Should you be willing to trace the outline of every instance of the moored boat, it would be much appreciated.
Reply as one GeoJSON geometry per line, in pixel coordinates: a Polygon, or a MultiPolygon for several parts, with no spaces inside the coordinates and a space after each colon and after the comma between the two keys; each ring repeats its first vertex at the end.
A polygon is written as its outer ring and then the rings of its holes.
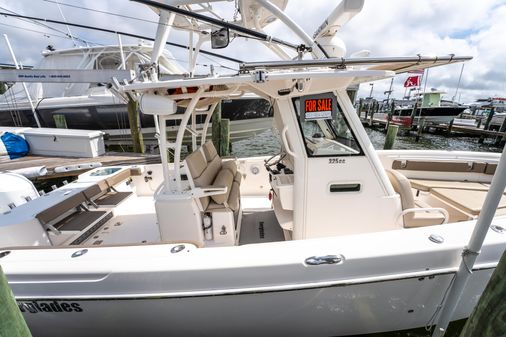
{"type": "MultiPolygon", "coordinates": [[[[215,77],[133,82],[116,87],[117,93],[128,93],[143,102],[144,113],[154,115],[159,120],[161,135],[166,135],[167,120],[180,120],[176,139],[160,138],[162,164],[97,168],[83,174],[74,182],[10,210],[0,218],[0,261],[26,320],[35,336],[79,336],[120,334],[124,336],[207,335],[236,335],[347,336],[433,326],[459,267],[461,255],[482,210],[482,204],[500,160],[499,154],[444,151],[375,151],[345,90],[352,84],[392,77],[398,69],[408,70],[463,61],[470,57],[449,56],[417,58],[324,59],[258,62],[241,65],[240,73],[215,77]],[[206,107],[251,91],[273,103],[274,125],[282,141],[281,152],[270,157],[221,158],[213,144],[206,140],[209,127],[197,128],[193,116],[204,113],[207,122],[214,110],[206,107]],[[181,155],[185,132],[191,133],[192,152],[184,160],[181,155]],[[177,88],[198,88],[189,95],[177,88]]],[[[506,204],[501,200],[484,244],[451,320],[468,318],[505,248],[506,204]]],[[[327,21],[329,25],[360,10],[363,1],[345,1],[327,21]]]]}

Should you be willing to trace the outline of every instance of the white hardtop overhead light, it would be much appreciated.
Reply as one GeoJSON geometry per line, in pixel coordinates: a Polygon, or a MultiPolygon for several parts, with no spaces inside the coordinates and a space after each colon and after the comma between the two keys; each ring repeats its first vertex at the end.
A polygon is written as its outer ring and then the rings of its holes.
{"type": "Polygon", "coordinates": [[[158,95],[150,94],[143,94],[139,101],[140,110],[145,114],[154,115],[170,115],[176,113],[177,109],[177,105],[175,101],[167,97],[158,95]]]}

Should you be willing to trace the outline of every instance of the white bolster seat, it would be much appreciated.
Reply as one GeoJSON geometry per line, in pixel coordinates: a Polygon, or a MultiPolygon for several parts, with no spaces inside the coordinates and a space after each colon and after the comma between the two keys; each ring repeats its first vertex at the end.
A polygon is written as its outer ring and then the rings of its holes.
{"type": "Polygon", "coordinates": [[[409,180],[401,173],[395,170],[385,170],[396,193],[400,195],[401,202],[403,210],[401,214],[403,218],[404,226],[406,228],[410,228],[428,226],[442,224],[448,222],[448,212],[441,208],[434,208],[427,205],[417,205],[414,199],[409,180]]]}

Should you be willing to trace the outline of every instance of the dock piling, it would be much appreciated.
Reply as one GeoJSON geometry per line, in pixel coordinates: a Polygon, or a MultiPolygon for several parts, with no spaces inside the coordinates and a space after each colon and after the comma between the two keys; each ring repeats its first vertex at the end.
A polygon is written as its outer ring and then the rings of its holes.
{"type": "Polygon", "coordinates": [[[384,149],[387,150],[392,149],[399,129],[399,126],[395,125],[389,125],[386,136],[384,145],[384,149]]]}
{"type": "Polygon", "coordinates": [[[373,118],[377,108],[378,105],[379,107],[379,103],[374,102],[370,113],[369,120],[369,126],[372,127],[373,127],[373,118]]]}
{"type": "Polygon", "coordinates": [[[212,141],[220,156],[226,156],[230,155],[230,119],[221,119],[221,103],[216,106],[212,119],[212,141]]]}
{"type": "Polygon", "coordinates": [[[1,267],[0,268],[0,318],[0,336],[19,337],[30,337],[32,336],[30,331],[15,300],[14,296],[1,267]]]}
{"type": "Polygon", "coordinates": [[[506,118],[504,118],[504,119],[499,130],[500,133],[502,133],[502,135],[496,137],[495,141],[495,145],[499,145],[505,140],[506,136],[506,118]]]}
{"type": "Polygon", "coordinates": [[[357,113],[359,118],[361,117],[361,113],[363,106],[363,100],[361,97],[359,100],[358,110],[357,108],[357,113]]]}
{"type": "Polygon", "coordinates": [[[451,136],[453,126],[454,122],[454,119],[452,119],[449,124],[447,130],[447,135],[448,137],[451,136]]]}
{"type": "Polygon", "coordinates": [[[423,133],[425,126],[425,120],[423,117],[418,123],[417,136],[416,134],[415,141],[417,142],[419,141],[423,133]]]}
{"type": "Polygon", "coordinates": [[[222,119],[220,125],[220,148],[219,152],[220,156],[229,156],[230,154],[230,120],[228,119],[222,119]]]}
{"type": "MultiPolygon", "coordinates": [[[[132,139],[133,147],[134,152],[139,153],[145,153],[143,137],[141,130],[140,123],[140,118],[138,110],[138,102],[129,97],[128,103],[127,105],[128,117],[132,139]]],[[[164,137],[166,135],[161,135],[164,137]]]]}
{"type": "Polygon", "coordinates": [[[220,150],[220,136],[221,114],[221,103],[216,105],[215,111],[213,112],[211,129],[212,135],[212,141],[215,147],[219,152],[220,150]]]}
{"type": "Polygon", "coordinates": [[[465,325],[461,333],[460,337],[475,337],[473,336],[490,337],[503,336],[505,332],[504,328],[506,323],[505,319],[506,315],[506,303],[504,299],[506,296],[506,252],[504,252],[500,261],[490,279],[479,301],[465,325]]]}
{"type": "Polygon", "coordinates": [[[495,110],[494,107],[492,107],[488,115],[484,126],[484,130],[489,130],[491,121],[494,115],[495,110]]]}
{"type": "MultiPolygon", "coordinates": [[[[491,121],[493,117],[495,110],[494,112],[494,107],[492,107],[488,115],[484,126],[484,130],[489,130],[491,121]]],[[[479,144],[483,144],[484,143],[485,135],[486,137],[485,133],[482,133],[478,141],[479,144]]]]}

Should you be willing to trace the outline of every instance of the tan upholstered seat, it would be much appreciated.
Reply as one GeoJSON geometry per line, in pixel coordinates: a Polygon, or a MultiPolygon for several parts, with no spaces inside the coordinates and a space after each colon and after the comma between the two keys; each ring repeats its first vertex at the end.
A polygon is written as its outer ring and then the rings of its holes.
{"type": "MultiPolygon", "coordinates": [[[[483,206],[487,193],[487,191],[467,190],[462,190],[443,188],[436,188],[431,190],[431,192],[433,195],[458,208],[469,214],[475,215],[479,215],[483,206]]],[[[503,196],[498,205],[498,209],[506,208],[506,197],[503,196]]]]}
{"type": "Polygon", "coordinates": [[[430,180],[414,179],[410,179],[411,186],[415,189],[428,192],[435,188],[456,189],[469,190],[484,191],[488,191],[489,188],[485,185],[480,183],[474,182],[447,181],[439,180],[430,180]]]}
{"type": "MultiPolygon", "coordinates": [[[[403,216],[404,223],[404,227],[409,228],[435,225],[444,223],[446,218],[441,212],[437,212],[438,208],[434,208],[434,212],[425,211],[423,212],[417,212],[413,210],[418,207],[417,206],[414,199],[409,180],[402,174],[394,170],[386,170],[387,174],[391,182],[394,189],[400,196],[403,211],[408,210],[412,210],[403,216]]],[[[422,209],[431,209],[425,207],[422,209]]]]}
{"type": "Polygon", "coordinates": [[[77,207],[86,201],[84,193],[80,192],[76,194],[66,198],[60,202],[36,214],[36,218],[40,221],[41,224],[45,225],[56,219],[62,215],[66,212],[72,209],[77,207]]]}
{"type": "Polygon", "coordinates": [[[226,208],[236,211],[240,208],[240,196],[239,189],[242,176],[237,171],[237,164],[232,160],[222,161],[215,148],[212,142],[208,141],[201,147],[185,158],[185,164],[189,171],[195,187],[226,187],[226,192],[221,194],[216,194],[209,197],[204,197],[200,198],[203,211],[209,211],[226,208]]]}

